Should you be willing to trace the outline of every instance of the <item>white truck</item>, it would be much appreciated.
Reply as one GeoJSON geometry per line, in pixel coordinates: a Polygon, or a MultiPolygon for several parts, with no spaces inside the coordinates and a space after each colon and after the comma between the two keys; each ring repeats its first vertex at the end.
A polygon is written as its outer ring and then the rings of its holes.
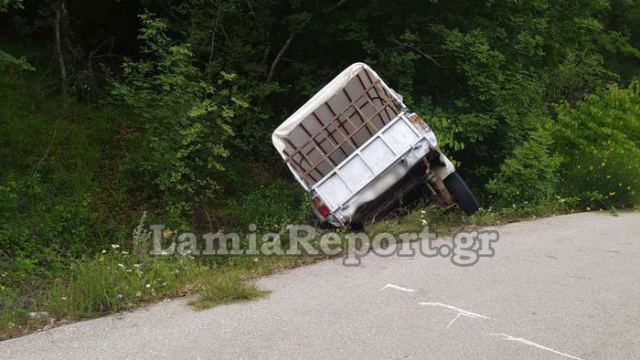
{"type": "Polygon", "coordinates": [[[363,63],[354,63],[338,75],[276,129],[272,135],[273,143],[298,182],[308,193],[312,201],[315,214],[321,221],[337,226],[363,223],[399,199],[417,186],[426,186],[429,194],[443,206],[448,207],[457,205],[469,215],[478,210],[477,201],[450,161],[439,149],[434,132],[417,114],[413,113],[404,105],[402,96],[389,87],[369,66],[363,63]]]}

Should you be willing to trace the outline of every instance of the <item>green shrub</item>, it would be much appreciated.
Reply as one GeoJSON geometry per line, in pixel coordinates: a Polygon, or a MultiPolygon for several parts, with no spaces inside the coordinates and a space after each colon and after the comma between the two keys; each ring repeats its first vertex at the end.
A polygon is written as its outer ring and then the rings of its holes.
{"type": "Polygon", "coordinates": [[[298,184],[286,181],[278,180],[269,184],[257,186],[253,190],[241,195],[237,198],[233,198],[229,200],[227,205],[222,212],[229,222],[244,227],[250,224],[256,224],[258,227],[258,231],[281,230],[282,226],[298,221],[304,220],[310,214],[309,202],[306,198],[305,194],[298,184]]]}
{"type": "Polygon", "coordinates": [[[36,291],[51,276],[65,270],[71,260],[93,254],[107,241],[116,242],[122,229],[128,227],[123,206],[129,181],[120,176],[119,161],[123,150],[120,146],[119,128],[125,122],[120,111],[113,106],[84,104],[61,98],[45,96],[28,77],[10,74],[0,77],[0,181],[0,271],[8,275],[0,280],[0,284],[8,285],[24,294],[36,291]]]}
{"type": "Polygon", "coordinates": [[[132,109],[142,121],[144,133],[140,141],[144,143],[145,150],[135,155],[133,173],[141,182],[139,186],[157,201],[157,206],[179,213],[192,210],[195,205],[212,200],[219,186],[215,179],[223,169],[221,162],[228,154],[225,144],[228,137],[233,133],[229,123],[237,110],[248,106],[242,97],[236,93],[234,86],[235,75],[222,72],[216,84],[201,78],[195,65],[193,55],[188,44],[172,42],[167,33],[167,21],[155,18],[150,14],[140,15],[142,26],[139,36],[142,46],[143,59],[138,61],[127,59],[123,65],[124,74],[121,80],[113,80],[113,94],[132,109]]]}
{"type": "Polygon", "coordinates": [[[542,201],[551,199],[556,193],[556,188],[558,181],[558,171],[561,160],[559,156],[551,152],[552,140],[550,132],[547,127],[540,127],[532,132],[528,140],[516,147],[512,155],[504,161],[497,176],[487,184],[487,190],[494,196],[498,205],[504,207],[522,204],[526,202],[542,201]]]}
{"type": "Polygon", "coordinates": [[[626,90],[613,86],[589,96],[573,109],[566,104],[558,107],[558,119],[555,134],[556,149],[565,159],[562,168],[562,192],[567,195],[577,197],[581,206],[590,209],[633,206],[640,204],[640,83],[633,83],[626,90]]]}

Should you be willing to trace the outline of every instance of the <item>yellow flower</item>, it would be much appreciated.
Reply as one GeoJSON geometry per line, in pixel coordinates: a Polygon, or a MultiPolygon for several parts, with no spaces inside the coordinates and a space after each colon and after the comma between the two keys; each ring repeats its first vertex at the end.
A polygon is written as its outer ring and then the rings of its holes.
{"type": "Polygon", "coordinates": [[[587,212],[588,211],[591,211],[591,207],[586,207],[587,212]]]}
{"type": "Polygon", "coordinates": [[[610,198],[611,196],[615,196],[616,192],[610,192],[609,194],[610,198]]]}

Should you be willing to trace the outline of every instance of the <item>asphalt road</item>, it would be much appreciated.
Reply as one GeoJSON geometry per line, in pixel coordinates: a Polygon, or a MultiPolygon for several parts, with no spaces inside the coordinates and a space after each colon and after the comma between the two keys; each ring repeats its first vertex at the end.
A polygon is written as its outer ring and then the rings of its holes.
{"type": "Polygon", "coordinates": [[[268,297],[254,302],[232,304],[198,312],[185,305],[186,300],[169,301],[129,313],[69,325],[0,343],[0,359],[370,359],[640,359],[640,214],[622,213],[617,217],[597,212],[556,217],[498,227],[500,239],[495,245],[495,257],[482,259],[474,266],[460,268],[444,257],[365,257],[360,267],[344,267],[341,260],[327,261],[262,279],[257,285],[274,292],[268,297]]]}

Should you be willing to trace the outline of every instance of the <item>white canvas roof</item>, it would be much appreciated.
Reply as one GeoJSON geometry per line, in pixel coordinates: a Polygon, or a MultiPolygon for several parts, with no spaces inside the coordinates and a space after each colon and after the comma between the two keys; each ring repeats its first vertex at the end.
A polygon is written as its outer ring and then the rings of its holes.
{"type": "Polygon", "coordinates": [[[284,159],[287,159],[284,150],[286,146],[285,141],[290,132],[320,106],[331,98],[335,94],[346,86],[352,78],[354,78],[363,68],[376,78],[373,80],[379,80],[385,90],[400,102],[402,102],[402,97],[382,81],[376,72],[372,70],[369,66],[363,63],[355,63],[344,70],[318,92],[308,101],[277,128],[272,135],[272,140],[273,144],[284,159]]]}

